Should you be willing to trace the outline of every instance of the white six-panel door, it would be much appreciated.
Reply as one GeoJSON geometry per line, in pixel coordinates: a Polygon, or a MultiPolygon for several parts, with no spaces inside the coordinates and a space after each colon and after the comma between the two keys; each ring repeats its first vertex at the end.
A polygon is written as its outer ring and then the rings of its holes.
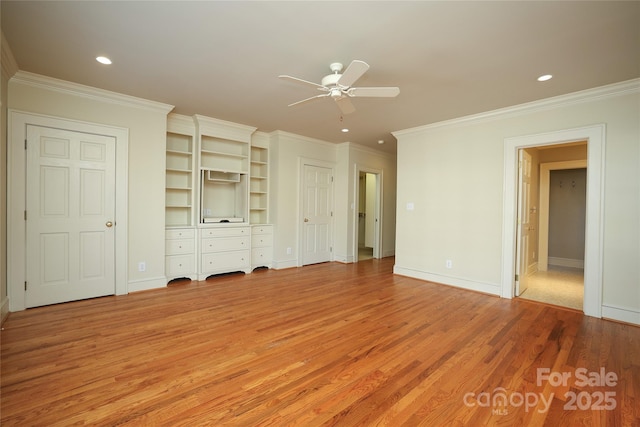
{"type": "Polygon", "coordinates": [[[331,236],[332,204],[332,172],[330,168],[308,165],[304,165],[303,224],[303,265],[331,261],[331,247],[332,243],[331,236]]]}
{"type": "Polygon", "coordinates": [[[115,271],[114,254],[115,232],[115,138],[79,132],[29,125],[27,129],[26,264],[26,306],[31,307],[107,295],[115,294],[115,271]]]}

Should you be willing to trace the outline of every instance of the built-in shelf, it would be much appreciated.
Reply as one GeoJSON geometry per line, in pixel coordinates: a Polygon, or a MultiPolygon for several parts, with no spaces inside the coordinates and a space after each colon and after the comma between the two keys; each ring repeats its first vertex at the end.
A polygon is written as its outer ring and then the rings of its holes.
{"type": "Polygon", "coordinates": [[[269,158],[269,139],[267,134],[255,132],[255,128],[198,115],[192,117],[170,114],[168,120],[166,155],[165,211],[167,228],[166,273],[168,278],[187,277],[203,279],[210,275],[240,270],[247,272],[258,266],[271,266],[272,254],[273,226],[268,224],[269,158]]]}
{"type": "Polygon", "coordinates": [[[269,173],[268,164],[269,157],[268,142],[264,136],[257,135],[252,142],[250,153],[250,187],[249,191],[250,217],[251,224],[264,224],[268,223],[268,177],[269,173]]]}
{"type": "Polygon", "coordinates": [[[167,227],[184,227],[193,225],[194,185],[194,170],[195,164],[194,153],[195,125],[191,117],[174,114],[169,114],[167,120],[166,146],[165,187],[165,223],[167,227]]]}

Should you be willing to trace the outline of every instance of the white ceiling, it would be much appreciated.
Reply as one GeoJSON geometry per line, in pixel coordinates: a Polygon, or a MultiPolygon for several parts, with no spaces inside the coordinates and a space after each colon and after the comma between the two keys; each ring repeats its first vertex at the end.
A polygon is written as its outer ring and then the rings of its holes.
{"type": "Polygon", "coordinates": [[[175,112],[189,115],[200,114],[257,127],[266,132],[278,129],[336,143],[349,141],[393,152],[397,146],[390,132],[640,77],[640,1],[585,1],[474,1],[348,2],[336,1],[260,2],[115,1],[1,1],[2,29],[22,70],[175,105],[175,112]],[[329,97],[290,108],[288,104],[318,94],[314,88],[278,79],[278,75],[287,74],[319,83],[333,61],[349,64],[354,58],[367,62],[372,68],[353,86],[399,86],[400,96],[387,99],[352,99],[357,111],[343,117],[329,97]],[[111,66],[100,65],[94,58],[103,54],[114,60],[111,66]],[[542,84],[535,79],[546,72],[554,75],[553,79],[542,84]],[[345,126],[351,130],[347,135],[339,131],[345,126]]]}

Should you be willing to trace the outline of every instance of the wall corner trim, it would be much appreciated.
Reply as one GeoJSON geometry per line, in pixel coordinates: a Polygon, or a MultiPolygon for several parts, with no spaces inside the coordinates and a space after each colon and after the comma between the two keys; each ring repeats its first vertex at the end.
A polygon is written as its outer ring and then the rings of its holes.
{"type": "Polygon", "coordinates": [[[399,137],[419,133],[445,128],[486,122],[541,111],[553,109],[570,105],[578,104],[595,100],[625,95],[640,92],[640,78],[634,79],[612,84],[548,98],[489,111],[481,113],[428,124],[421,126],[391,132],[394,137],[400,141],[399,137]]]}
{"type": "Polygon", "coordinates": [[[18,72],[19,68],[12,51],[9,45],[3,32],[0,35],[1,39],[0,43],[1,43],[0,51],[1,56],[0,61],[2,68],[6,73],[9,78],[10,78],[18,72]]]}
{"type": "Polygon", "coordinates": [[[10,80],[14,82],[26,85],[55,91],[100,101],[105,101],[124,106],[144,109],[164,114],[168,114],[175,107],[171,105],[119,93],[58,79],[29,72],[23,71],[18,71],[10,80]]]}

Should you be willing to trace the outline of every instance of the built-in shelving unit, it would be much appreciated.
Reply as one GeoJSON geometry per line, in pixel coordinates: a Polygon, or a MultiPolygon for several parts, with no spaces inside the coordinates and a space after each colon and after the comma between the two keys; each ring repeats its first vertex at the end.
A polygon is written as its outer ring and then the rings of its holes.
{"type": "Polygon", "coordinates": [[[199,173],[198,246],[200,253],[198,277],[201,281],[210,275],[234,271],[251,272],[251,231],[249,225],[249,194],[251,137],[256,128],[197,115],[194,117],[199,150],[199,173]]]}
{"type": "Polygon", "coordinates": [[[195,125],[192,117],[175,114],[169,114],[167,120],[165,182],[165,224],[166,228],[165,243],[165,274],[169,280],[180,278],[196,279],[196,242],[194,222],[194,207],[196,199],[195,161],[195,125]]]}
{"type": "Polygon", "coordinates": [[[268,195],[269,183],[269,160],[268,137],[266,134],[257,132],[253,137],[250,152],[250,183],[249,187],[250,199],[249,203],[250,207],[250,222],[253,224],[266,224],[269,222],[268,213],[268,205],[269,199],[268,195]]]}
{"type": "Polygon", "coordinates": [[[169,280],[180,277],[202,280],[211,275],[236,271],[250,272],[256,267],[272,267],[273,226],[268,224],[269,154],[269,138],[267,134],[255,132],[255,128],[198,115],[192,117],[170,114],[168,118],[166,157],[166,259],[165,271],[169,280]]]}
{"type": "Polygon", "coordinates": [[[166,139],[166,146],[165,221],[167,227],[193,226],[194,186],[194,137],[195,129],[193,120],[189,117],[170,114],[168,118],[168,127],[166,139]]]}

